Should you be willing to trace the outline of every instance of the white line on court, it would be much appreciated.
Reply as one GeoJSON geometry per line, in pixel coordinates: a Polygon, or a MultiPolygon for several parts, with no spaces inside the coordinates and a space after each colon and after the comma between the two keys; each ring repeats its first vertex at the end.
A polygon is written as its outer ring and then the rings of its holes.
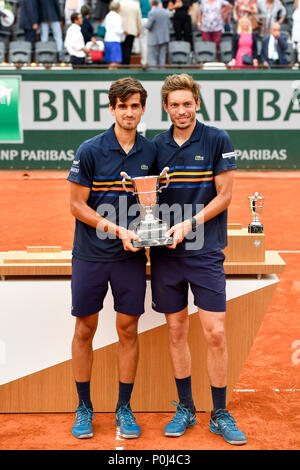
{"type": "MultiPolygon", "coordinates": [[[[233,392],[250,392],[248,393],[256,392],[260,392],[267,391],[264,389],[233,389],[233,392]]],[[[276,392],[300,392],[300,389],[280,389],[274,388],[270,390],[276,392]]]]}
{"type": "Polygon", "coordinates": [[[279,253],[287,253],[296,254],[300,254],[300,250],[282,250],[280,251],[276,251],[279,253]]]}
{"type": "Polygon", "coordinates": [[[120,432],[120,427],[118,426],[117,425],[116,430],[116,450],[124,450],[124,447],[120,447],[118,444],[119,444],[117,441],[123,441],[125,440],[121,437],[120,432]]]}

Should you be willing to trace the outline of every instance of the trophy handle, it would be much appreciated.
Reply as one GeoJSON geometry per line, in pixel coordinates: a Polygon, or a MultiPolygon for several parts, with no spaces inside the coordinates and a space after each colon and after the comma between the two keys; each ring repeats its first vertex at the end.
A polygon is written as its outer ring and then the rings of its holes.
{"type": "Polygon", "coordinates": [[[166,183],[165,185],[160,187],[157,192],[161,192],[163,188],[164,189],[168,187],[170,181],[170,177],[168,173],[169,169],[169,167],[165,167],[160,174],[158,179],[160,180],[162,177],[166,176],[166,183]]]}
{"type": "Polygon", "coordinates": [[[122,182],[123,189],[127,192],[133,192],[131,193],[136,194],[134,190],[127,188],[125,182],[126,184],[126,180],[132,181],[132,178],[124,171],[119,174],[123,177],[122,182]]]}

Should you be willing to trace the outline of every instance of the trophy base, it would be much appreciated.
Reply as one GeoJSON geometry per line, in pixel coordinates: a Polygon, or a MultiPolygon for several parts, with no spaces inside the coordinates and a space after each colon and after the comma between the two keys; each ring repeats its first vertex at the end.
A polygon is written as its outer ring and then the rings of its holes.
{"type": "Polygon", "coordinates": [[[263,228],[263,224],[249,224],[248,227],[248,233],[262,233],[264,232],[263,228]]]}
{"type": "Polygon", "coordinates": [[[160,246],[173,245],[173,238],[171,237],[167,237],[169,238],[164,237],[164,238],[153,239],[143,240],[140,242],[134,240],[133,239],[132,244],[134,248],[142,248],[160,246]]]}

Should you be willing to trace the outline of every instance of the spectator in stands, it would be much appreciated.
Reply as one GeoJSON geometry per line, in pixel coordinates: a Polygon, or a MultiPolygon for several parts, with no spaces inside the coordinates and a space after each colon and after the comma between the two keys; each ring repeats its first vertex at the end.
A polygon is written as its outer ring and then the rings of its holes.
{"type": "Polygon", "coordinates": [[[141,56],[141,64],[143,69],[145,69],[147,64],[148,59],[147,58],[147,35],[148,31],[146,27],[148,19],[148,15],[151,9],[150,2],[149,0],[139,0],[141,10],[142,20],[141,33],[139,37],[140,50],[141,56]]]}
{"type": "Polygon", "coordinates": [[[296,48],[298,58],[298,62],[300,62],[300,2],[297,0],[295,0],[294,5],[294,11],[292,17],[293,21],[292,32],[292,40],[294,44],[295,50],[296,48]]]}
{"type": "Polygon", "coordinates": [[[253,14],[254,16],[258,11],[257,7],[256,0],[235,0],[234,6],[233,9],[233,18],[236,23],[237,23],[239,19],[243,16],[247,16],[251,18],[253,14]]]}
{"type": "Polygon", "coordinates": [[[256,36],[253,32],[250,18],[246,16],[243,16],[239,19],[237,27],[237,31],[233,37],[232,44],[232,59],[230,65],[235,68],[245,68],[245,66],[258,66],[257,49],[257,40],[256,36]]]}
{"type": "Polygon", "coordinates": [[[81,27],[81,31],[84,38],[85,44],[89,42],[91,42],[96,45],[96,40],[94,36],[94,32],[93,27],[90,21],[89,22],[90,13],[90,9],[88,5],[83,5],[81,8],[80,12],[82,16],[83,21],[81,27]]]}
{"type": "Polygon", "coordinates": [[[260,29],[260,35],[264,37],[270,34],[270,28],[273,23],[277,21],[280,25],[285,20],[286,14],[286,10],[280,0],[257,0],[258,13],[258,17],[261,19],[262,25],[260,29]]]}
{"type": "Polygon", "coordinates": [[[124,31],[125,37],[124,41],[122,43],[123,64],[126,65],[130,64],[130,58],[134,39],[141,34],[142,23],[141,14],[141,10],[139,2],[132,0],[122,0],[120,3],[120,14],[122,19],[122,23],[124,31]]]}
{"type": "Polygon", "coordinates": [[[170,39],[170,20],[168,10],[163,8],[159,7],[159,0],[152,0],[151,3],[152,8],[148,16],[148,21],[146,26],[148,30],[148,61],[150,68],[155,67],[158,65],[162,67],[165,66],[166,61],[166,57],[167,45],[170,39]]]}
{"type": "Polygon", "coordinates": [[[71,24],[71,17],[72,13],[78,12],[78,14],[81,10],[81,7],[87,2],[84,0],[66,0],[65,3],[64,16],[66,25],[71,24]]]}
{"type": "Polygon", "coordinates": [[[256,0],[235,0],[234,6],[233,9],[233,18],[236,23],[238,22],[238,21],[242,16],[246,16],[250,18],[252,26],[252,31],[256,30],[260,27],[260,23],[258,21],[258,15],[257,17],[258,10],[256,0]]]}
{"type": "Polygon", "coordinates": [[[20,28],[24,29],[25,33],[25,40],[35,44],[36,38],[36,34],[38,27],[39,22],[38,9],[38,5],[37,0],[22,0],[21,2],[19,14],[19,24],[20,28]]]}
{"type": "Polygon", "coordinates": [[[122,23],[122,19],[120,15],[120,3],[116,1],[112,1],[109,6],[110,12],[106,16],[104,20],[104,24],[106,31],[104,39],[105,46],[104,50],[105,56],[105,61],[109,64],[108,68],[111,69],[117,68],[117,67],[122,61],[122,48],[121,44],[124,34],[122,23]]]}
{"type": "Polygon", "coordinates": [[[175,40],[178,41],[184,40],[182,41],[190,42],[192,47],[193,40],[192,42],[192,22],[190,13],[193,3],[195,3],[195,0],[170,0],[168,6],[169,11],[174,12],[173,21],[174,30],[175,36],[175,40]]]}
{"type": "Polygon", "coordinates": [[[225,12],[223,9],[222,16],[223,22],[224,32],[231,32],[233,29],[234,25],[234,21],[232,21],[232,10],[235,4],[235,0],[228,0],[231,5],[232,5],[232,9],[225,10],[225,12]]]}
{"type": "Polygon", "coordinates": [[[288,62],[286,57],[285,52],[288,47],[287,39],[285,35],[281,34],[281,29],[280,24],[277,22],[271,25],[270,31],[270,35],[264,38],[262,42],[261,57],[261,61],[264,66],[286,65],[288,62]]]}
{"type": "Polygon", "coordinates": [[[64,44],[67,50],[70,55],[70,61],[73,67],[79,66],[85,64],[85,57],[91,52],[85,45],[84,39],[81,30],[81,26],[83,22],[83,19],[80,13],[73,13],[71,16],[71,21],[72,23],[67,30],[65,39],[64,44]]]}
{"type": "Polygon", "coordinates": [[[226,14],[227,11],[232,9],[232,5],[226,0],[202,0],[198,12],[198,19],[197,24],[198,30],[202,31],[202,37],[203,41],[212,41],[216,43],[217,53],[218,53],[222,36],[223,28],[223,22],[222,15],[226,14]]]}
{"type": "Polygon", "coordinates": [[[60,25],[61,17],[60,8],[58,0],[38,0],[40,21],[41,29],[40,37],[42,42],[47,42],[49,38],[49,26],[53,33],[54,39],[56,43],[60,61],[62,59],[63,47],[63,42],[61,24],[60,25]]]}

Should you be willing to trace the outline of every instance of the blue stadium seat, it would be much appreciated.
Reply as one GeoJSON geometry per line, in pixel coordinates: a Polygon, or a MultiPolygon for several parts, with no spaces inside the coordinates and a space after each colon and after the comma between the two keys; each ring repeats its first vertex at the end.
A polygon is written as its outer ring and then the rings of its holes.
{"type": "Polygon", "coordinates": [[[191,46],[189,42],[183,41],[172,41],[169,43],[168,50],[169,64],[172,65],[190,65],[191,63],[191,46]]]}
{"type": "Polygon", "coordinates": [[[0,63],[5,62],[5,46],[4,42],[0,42],[0,63]]]}
{"type": "Polygon", "coordinates": [[[57,61],[57,48],[56,43],[55,41],[51,41],[45,42],[37,41],[35,47],[35,62],[38,63],[56,63],[57,61]]]}
{"type": "Polygon", "coordinates": [[[31,42],[18,40],[19,41],[14,41],[10,42],[9,47],[9,62],[12,63],[31,63],[32,55],[32,46],[31,42]]]}
{"type": "Polygon", "coordinates": [[[194,59],[196,64],[199,64],[209,62],[215,62],[216,60],[216,43],[211,41],[197,41],[194,46],[194,59]]]}
{"type": "Polygon", "coordinates": [[[230,40],[224,39],[226,40],[221,40],[220,45],[220,61],[224,63],[228,63],[232,58],[232,44],[230,40]]]}

